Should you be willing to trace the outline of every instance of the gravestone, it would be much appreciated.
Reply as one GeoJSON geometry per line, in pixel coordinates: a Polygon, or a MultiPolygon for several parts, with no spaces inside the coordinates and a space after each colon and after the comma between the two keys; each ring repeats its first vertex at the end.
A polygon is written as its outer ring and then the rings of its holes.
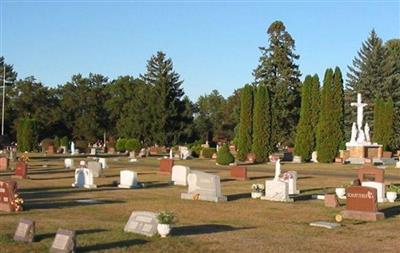
{"type": "Polygon", "coordinates": [[[163,175],[171,175],[172,171],[172,167],[174,166],[174,160],[170,159],[161,159],[160,162],[158,174],[163,175]]]}
{"type": "Polygon", "coordinates": [[[108,168],[107,162],[106,158],[99,158],[99,163],[101,164],[101,168],[104,169],[108,168]]]}
{"type": "Polygon", "coordinates": [[[336,208],[340,206],[337,198],[336,194],[325,194],[324,203],[326,207],[329,207],[336,208]]]}
{"type": "Polygon", "coordinates": [[[346,210],[342,211],[343,218],[354,219],[359,220],[370,221],[374,221],[384,219],[384,215],[382,212],[378,212],[377,203],[377,190],[371,187],[355,186],[351,186],[346,189],[346,210]]]}
{"type": "Polygon", "coordinates": [[[297,177],[298,179],[297,172],[295,171],[289,171],[285,173],[284,173],[282,178],[280,179],[283,181],[287,183],[288,183],[288,187],[289,195],[299,194],[300,192],[301,191],[297,190],[297,177]]]}
{"type": "Polygon", "coordinates": [[[372,187],[377,189],[377,200],[380,204],[381,203],[385,201],[385,190],[386,190],[384,182],[384,176],[385,170],[381,169],[371,166],[364,166],[358,170],[358,178],[361,182],[361,186],[372,187]]]}
{"type": "Polygon", "coordinates": [[[90,151],[91,156],[92,155],[96,155],[97,151],[96,153],[96,148],[91,148],[90,151]]]}
{"type": "Polygon", "coordinates": [[[313,151],[312,154],[311,162],[318,163],[317,156],[317,151],[313,151]]]}
{"type": "Polygon", "coordinates": [[[74,160],[70,158],[68,158],[64,160],[64,167],[67,169],[72,169],[74,166],[74,160]]]}
{"type": "Polygon", "coordinates": [[[293,156],[293,159],[292,163],[301,163],[302,161],[302,157],[300,156],[293,156]]]}
{"type": "Polygon", "coordinates": [[[75,181],[72,185],[72,187],[81,188],[89,188],[87,189],[97,188],[97,187],[94,183],[92,171],[90,169],[84,168],[79,168],[75,170],[75,181]]]}
{"type": "Polygon", "coordinates": [[[53,145],[49,145],[47,148],[47,154],[54,154],[55,152],[55,146],[53,145]]]}
{"type": "Polygon", "coordinates": [[[399,161],[397,162],[396,163],[396,168],[400,169],[400,161],[399,161]]]}
{"type": "Polygon", "coordinates": [[[265,196],[261,197],[262,200],[266,200],[286,202],[291,202],[294,200],[289,197],[289,179],[291,179],[290,184],[291,182],[291,190],[297,192],[296,186],[296,182],[293,176],[297,177],[297,173],[289,172],[285,173],[283,178],[280,177],[281,173],[281,168],[280,159],[278,159],[275,164],[275,174],[273,180],[266,180],[265,185],[265,196]],[[294,187],[293,185],[294,182],[294,187]]]}
{"type": "Polygon", "coordinates": [[[124,228],[125,233],[126,232],[130,232],[140,234],[151,237],[157,234],[157,229],[158,223],[156,218],[158,214],[153,212],[141,211],[136,211],[131,213],[131,215],[127,223],[124,228]]]}
{"type": "Polygon", "coordinates": [[[0,211],[11,212],[13,212],[17,210],[17,205],[15,201],[15,196],[17,192],[17,183],[14,181],[0,181],[0,211]]]}
{"type": "Polygon", "coordinates": [[[181,199],[200,200],[218,202],[223,201],[227,201],[227,197],[222,195],[221,191],[220,180],[220,176],[214,175],[199,171],[191,171],[188,176],[187,181],[188,179],[188,193],[181,193],[181,199]]]}
{"type": "Polygon", "coordinates": [[[267,180],[265,184],[265,196],[261,197],[262,200],[278,201],[285,202],[289,202],[294,200],[290,198],[289,197],[289,188],[287,183],[286,182],[271,180],[267,180]]]}
{"type": "Polygon", "coordinates": [[[187,186],[187,177],[190,172],[190,168],[186,166],[178,165],[176,165],[172,167],[172,172],[171,181],[174,182],[174,185],[178,185],[187,186]]]}
{"type": "Polygon", "coordinates": [[[5,171],[9,169],[9,159],[6,157],[0,157],[0,171],[5,171]]]}
{"type": "Polygon", "coordinates": [[[247,180],[247,168],[242,166],[232,166],[230,170],[230,175],[237,180],[247,180]]]}
{"type": "Polygon", "coordinates": [[[76,235],[75,231],[62,229],[58,229],[54,240],[50,249],[50,253],[75,253],[76,243],[76,235]]]}
{"type": "Polygon", "coordinates": [[[99,178],[98,177],[102,176],[102,169],[103,171],[102,164],[100,162],[94,161],[88,161],[87,166],[88,169],[92,171],[93,177],[99,178]]]}
{"type": "Polygon", "coordinates": [[[120,188],[134,188],[138,187],[137,173],[132,171],[127,170],[124,170],[120,171],[120,184],[117,186],[120,188]]]}
{"type": "Polygon", "coordinates": [[[21,218],[19,222],[13,239],[16,241],[29,242],[33,242],[35,234],[35,223],[34,221],[23,218],[21,218]]]}
{"type": "Polygon", "coordinates": [[[27,165],[26,163],[22,161],[18,161],[16,164],[15,175],[11,177],[21,179],[26,179],[27,177],[27,165]]]}

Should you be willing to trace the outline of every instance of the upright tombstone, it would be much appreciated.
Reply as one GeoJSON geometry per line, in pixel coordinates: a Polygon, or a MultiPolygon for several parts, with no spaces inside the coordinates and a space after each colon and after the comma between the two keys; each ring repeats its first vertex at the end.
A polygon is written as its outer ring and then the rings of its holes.
{"type": "Polygon", "coordinates": [[[19,241],[32,243],[34,241],[35,231],[35,222],[31,220],[23,218],[21,218],[19,222],[13,238],[15,241],[19,241]]]}
{"type": "Polygon", "coordinates": [[[265,185],[265,196],[261,197],[262,200],[278,201],[285,202],[290,202],[294,200],[289,197],[289,184],[288,180],[282,179],[280,178],[281,170],[280,160],[279,158],[276,162],[275,167],[275,175],[273,180],[266,180],[265,185]]]}
{"type": "Polygon", "coordinates": [[[186,166],[178,165],[176,165],[172,167],[172,172],[171,181],[175,184],[173,185],[178,185],[187,186],[187,177],[190,172],[190,168],[186,166]]]}
{"type": "Polygon", "coordinates": [[[72,187],[81,188],[83,188],[85,184],[85,179],[84,168],[80,167],[82,168],[79,168],[75,169],[75,180],[73,184],[72,183],[72,187]]]}
{"type": "Polygon", "coordinates": [[[325,194],[324,203],[326,207],[330,207],[335,208],[339,207],[340,205],[338,201],[338,199],[336,195],[337,194],[325,194]]]}
{"type": "Polygon", "coordinates": [[[52,244],[50,249],[50,253],[75,253],[76,247],[76,235],[75,231],[62,229],[58,229],[54,240],[52,244]]]}
{"type": "Polygon", "coordinates": [[[231,166],[230,173],[231,177],[235,178],[234,179],[243,181],[248,179],[247,174],[247,168],[242,166],[231,166]]]}
{"type": "Polygon", "coordinates": [[[103,173],[102,169],[103,171],[102,164],[100,162],[94,161],[89,161],[87,164],[87,168],[92,171],[93,177],[99,178],[98,177],[102,176],[102,171],[103,173]]]}
{"type": "Polygon", "coordinates": [[[158,174],[163,175],[171,175],[172,171],[172,167],[174,166],[174,160],[170,159],[161,159],[160,162],[158,174]]]}
{"type": "Polygon", "coordinates": [[[0,171],[5,171],[9,169],[9,158],[5,157],[0,157],[0,171]]]}
{"type": "Polygon", "coordinates": [[[55,152],[55,146],[53,145],[49,145],[47,148],[47,154],[54,154],[55,152]]]}
{"type": "Polygon", "coordinates": [[[124,228],[125,233],[126,232],[130,232],[139,234],[151,237],[157,234],[157,228],[158,224],[157,219],[157,213],[144,211],[136,211],[131,213],[131,215],[127,223],[124,228]]]}
{"type": "Polygon", "coordinates": [[[70,148],[71,150],[71,154],[74,155],[75,153],[75,144],[72,140],[70,148]]]}
{"type": "Polygon", "coordinates": [[[285,173],[284,172],[282,179],[284,182],[288,183],[288,189],[289,195],[293,195],[301,193],[299,192],[301,191],[297,190],[297,177],[298,179],[297,172],[295,171],[289,171],[285,173]]]}
{"type": "Polygon", "coordinates": [[[346,210],[342,211],[343,218],[354,219],[359,220],[370,221],[374,221],[384,219],[384,213],[378,212],[377,203],[377,190],[371,187],[355,186],[351,186],[346,189],[346,210]]]}
{"type": "Polygon", "coordinates": [[[380,204],[381,203],[385,201],[385,190],[386,190],[384,182],[384,175],[385,171],[384,169],[380,169],[372,166],[364,166],[358,170],[358,178],[361,182],[361,186],[372,187],[376,189],[377,191],[377,200],[380,204]]]}
{"type": "Polygon", "coordinates": [[[14,212],[18,210],[18,206],[15,200],[15,196],[17,192],[17,182],[13,181],[0,181],[0,211],[10,212],[14,212]]]}
{"type": "Polygon", "coordinates": [[[124,170],[120,171],[120,184],[117,186],[120,188],[137,188],[138,186],[138,177],[136,172],[128,170],[124,170]]]}
{"type": "Polygon", "coordinates": [[[94,179],[93,179],[94,177],[92,173],[92,170],[88,169],[84,168],[86,169],[83,169],[84,175],[85,185],[84,183],[84,188],[92,189],[93,188],[97,188],[97,187],[94,183],[94,179]]]}
{"type": "Polygon", "coordinates": [[[220,178],[218,175],[214,175],[199,171],[194,170],[189,173],[188,178],[188,193],[181,193],[181,199],[200,200],[218,202],[223,201],[227,201],[227,197],[222,195],[221,190],[220,182],[220,178]]]}
{"type": "Polygon", "coordinates": [[[15,175],[11,177],[21,179],[26,179],[27,177],[27,166],[26,162],[22,161],[18,161],[16,164],[15,175]]]}
{"type": "Polygon", "coordinates": [[[100,163],[103,170],[107,168],[108,168],[107,162],[106,158],[99,158],[99,163],[100,163]]]}
{"type": "Polygon", "coordinates": [[[91,156],[92,155],[96,155],[97,152],[95,151],[97,151],[96,148],[91,148],[90,151],[91,156]]]}
{"type": "Polygon", "coordinates": [[[64,167],[67,169],[72,169],[74,166],[74,160],[70,158],[66,158],[65,160],[64,158],[64,167]]]}

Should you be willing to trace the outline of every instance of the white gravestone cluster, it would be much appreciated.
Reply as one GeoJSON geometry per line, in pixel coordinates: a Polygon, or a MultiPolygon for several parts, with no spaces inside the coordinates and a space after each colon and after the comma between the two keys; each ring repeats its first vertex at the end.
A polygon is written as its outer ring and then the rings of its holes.
{"type": "Polygon", "coordinates": [[[117,186],[120,188],[127,188],[127,189],[131,188],[135,188],[139,187],[138,182],[138,177],[136,172],[128,170],[124,170],[120,171],[120,184],[117,186]]]}
{"type": "Polygon", "coordinates": [[[99,177],[102,175],[102,169],[103,171],[102,164],[100,162],[94,161],[89,161],[87,167],[90,170],[94,177],[98,178],[99,177]]]}
{"type": "Polygon", "coordinates": [[[261,197],[261,199],[266,200],[286,202],[294,201],[292,200],[289,195],[294,194],[298,194],[299,192],[296,185],[297,183],[297,172],[291,171],[284,173],[282,178],[280,177],[281,173],[281,168],[280,159],[277,159],[275,166],[275,175],[273,180],[266,180],[265,187],[265,196],[261,197]]]}
{"type": "Polygon", "coordinates": [[[227,197],[222,195],[221,191],[220,180],[220,176],[194,170],[189,173],[187,178],[188,184],[188,193],[181,193],[181,199],[200,200],[218,202],[223,201],[227,201],[227,197]]]}
{"type": "Polygon", "coordinates": [[[178,185],[187,186],[187,179],[188,175],[190,172],[190,168],[186,166],[178,165],[176,165],[172,167],[172,171],[171,180],[174,184],[174,185],[178,185]]]}

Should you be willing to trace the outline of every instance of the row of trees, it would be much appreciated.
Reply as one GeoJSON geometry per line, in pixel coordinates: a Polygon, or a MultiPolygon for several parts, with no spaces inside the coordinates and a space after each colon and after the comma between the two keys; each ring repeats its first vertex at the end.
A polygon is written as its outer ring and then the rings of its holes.
{"type": "Polygon", "coordinates": [[[296,146],[296,150],[307,160],[312,150],[331,149],[327,153],[327,160],[340,145],[350,138],[351,123],[355,121],[355,112],[350,106],[359,91],[369,105],[366,109],[366,120],[371,126],[372,137],[377,129],[374,125],[373,119],[374,101],[379,98],[393,103],[394,124],[389,146],[393,148],[400,146],[400,40],[391,40],[385,43],[372,31],[367,41],[364,42],[347,75],[347,82],[344,88],[340,70],[328,70],[325,75],[322,90],[317,76],[307,76],[301,85],[299,67],[296,63],[300,56],[295,53],[295,42],[281,21],[276,21],[270,25],[267,31],[268,45],[260,47],[261,55],[257,68],[253,71],[254,79],[253,83],[235,91],[226,99],[215,90],[193,102],[185,95],[182,86],[183,81],[173,67],[172,61],[163,52],[157,52],[147,63],[146,73],[137,77],[123,75],[112,81],[100,74],[90,74],[86,77],[79,74],[73,76],[69,82],[54,88],[47,87],[33,77],[17,80],[17,75],[12,66],[4,63],[4,58],[0,58],[0,68],[6,67],[6,79],[15,82],[7,91],[5,132],[15,141],[20,118],[35,119],[39,140],[47,137],[66,136],[70,139],[93,141],[102,138],[105,133],[116,138],[135,138],[145,145],[159,144],[168,146],[183,143],[225,140],[234,140],[239,148],[239,157],[243,160],[248,152],[256,152],[259,161],[264,160],[269,152],[279,146],[296,146]],[[338,133],[333,133],[321,125],[335,122],[338,133]],[[331,138],[335,140],[324,141],[324,136],[331,138]]]}

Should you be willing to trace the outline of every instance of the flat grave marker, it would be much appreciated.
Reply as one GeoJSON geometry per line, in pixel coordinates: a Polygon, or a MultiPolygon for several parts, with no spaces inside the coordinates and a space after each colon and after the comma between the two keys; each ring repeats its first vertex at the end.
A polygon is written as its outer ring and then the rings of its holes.
{"type": "Polygon", "coordinates": [[[131,215],[124,229],[125,232],[130,232],[144,235],[149,237],[154,236],[157,232],[157,228],[158,224],[157,219],[157,213],[145,211],[136,211],[131,213],[131,215]]]}
{"type": "Polygon", "coordinates": [[[31,220],[23,218],[21,218],[18,224],[16,231],[14,235],[14,239],[15,241],[30,242],[30,243],[33,242],[35,234],[35,222],[31,220]]]}
{"type": "Polygon", "coordinates": [[[50,249],[50,253],[75,253],[76,243],[76,235],[75,231],[62,229],[58,229],[57,233],[50,249]]]}

